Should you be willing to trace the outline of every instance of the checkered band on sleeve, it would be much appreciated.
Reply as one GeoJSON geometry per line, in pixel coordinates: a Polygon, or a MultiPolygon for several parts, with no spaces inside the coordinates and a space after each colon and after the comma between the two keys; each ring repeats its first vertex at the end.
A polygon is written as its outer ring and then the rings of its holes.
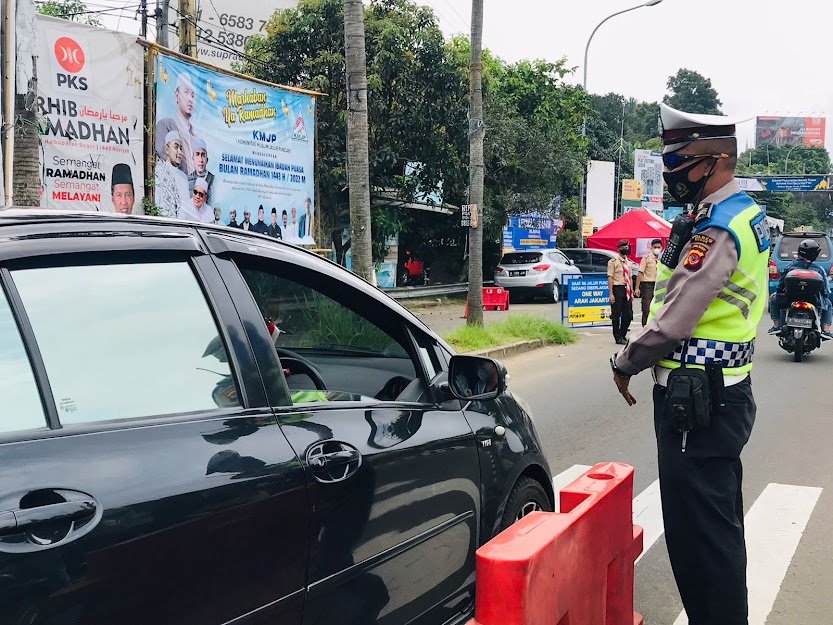
{"type": "Polygon", "coordinates": [[[681,342],[675,351],[666,358],[670,360],[698,365],[719,364],[724,368],[736,368],[744,366],[751,362],[754,351],[754,340],[746,343],[737,343],[693,338],[689,340],[681,342]],[[683,361],[683,352],[685,348],[685,358],[683,361]]]}

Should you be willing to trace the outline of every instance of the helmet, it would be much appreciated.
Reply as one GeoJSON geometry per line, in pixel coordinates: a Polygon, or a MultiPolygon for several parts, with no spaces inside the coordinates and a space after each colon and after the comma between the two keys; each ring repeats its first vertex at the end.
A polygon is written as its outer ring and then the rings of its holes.
{"type": "Polygon", "coordinates": [[[797,252],[799,257],[809,262],[814,262],[819,256],[821,249],[819,244],[815,241],[811,239],[805,239],[800,244],[797,252]]]}

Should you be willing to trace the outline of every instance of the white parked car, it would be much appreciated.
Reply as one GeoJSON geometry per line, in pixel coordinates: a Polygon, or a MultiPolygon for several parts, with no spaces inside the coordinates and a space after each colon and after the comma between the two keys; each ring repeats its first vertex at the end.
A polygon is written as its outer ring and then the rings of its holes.
{"type": "Polygon", "coordinates": [[[565,284],[564,274],[574,274],[579,273],[573,262],[557,249],[509,252],[505,253],[495,271],[494,283],[509,290],[512,296],[526,296],[543,298],[554,303],[560,302],[565,284]]]}

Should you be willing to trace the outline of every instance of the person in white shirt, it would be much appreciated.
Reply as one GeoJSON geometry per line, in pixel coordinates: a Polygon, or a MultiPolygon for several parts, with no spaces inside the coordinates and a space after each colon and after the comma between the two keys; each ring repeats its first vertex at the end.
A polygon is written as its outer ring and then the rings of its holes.
{"type": "Polygon", "coordinates": [[[204,178],[197,178],[194,182],[194,187],[192,201],[186,204],[184,208],[180,213],[181,219],[203,223],[212,223],[214,220],[214,210],[206,201],[208,190],[208,185],[204,178]]]}
{"type": "Polygon", "coordinates": [[[157,160],[154,173],[155,182],[154,191],[155,204],[159,207],[162,216],[173,217],[179,217],[188,199],[188,183],[186,175],[178,168],[183,158],[182,142],[178,131],[172,130],[165,135],[164,152],[166,158],[157,160]]]}

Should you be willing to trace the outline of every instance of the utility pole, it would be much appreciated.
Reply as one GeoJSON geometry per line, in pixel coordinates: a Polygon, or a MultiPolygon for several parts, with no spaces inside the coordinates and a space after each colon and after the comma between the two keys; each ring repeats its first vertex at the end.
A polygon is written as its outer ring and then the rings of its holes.
{"type": "Polygon", "coordinates": [[[195,0],[180,0],[179,5],[180,14],[179,39],[180,52],[185,55],[190,57],[197,58],[196,10],[195,9],[195,0]]]}
{"type": "Polygon", "coordinates": [[[352,261],[352,271],[372,284],[377,284],[372,259],[371,207],[370,202],[368,133],[368,99],[363,0],[344,0],[344,16],[345,58],[347,89],[347,167],[349,195],[352,261]]]}
{"type": "Polygon", "coordinates": [[[15,119],[15,79],[16,59],[15,36],[16,28],[15,17],[16,11],[15,0],[3,0],[3,25],[4,35],[3,58],[3,131],[4,142],[3,146],[4,168],[4,205],[11,206],[14,199],[13,195],[15,119]]]}
{"type": "MultiPolygon", "coordinates": [[[[36,111],[37,89],[37,67],[35,63],[35,43],[32,38],[16,38],[16,42],[5,52],[11,56],[11,62],[14,66],[14,78],[10,86],[14,100],[14,109],[11,117],[7,117],[7,124],[13,126],[13,132],[6,135],[12,135],[12,174],[5,183],[11,188],[9,200],[17,206],[39,207],[40,203],[40,145],[36,111]]],[[[36,9],[32,0],[19,0],[7,4],[7,17],[11,16],[11,23],[7,22],[7,26],[17,27],[24,20],[34,19],[36,9]]],[[[10,33],[8,29],[6,33],[7,40],[10,33]]]]}
{"type": "Polygon", "coordinates": [[[483,0],[472,0],[470,87],[469,133],[470,162],[469,167],[469,203],[476,205],[477,219],[472,224],[469,234],[469,259],[468,308],[467,325],[483,325],[483,301],[482,296],[483,274],[483,244],[484,155],[483,148],[485,132],[483,117],[482,82],[482,42],[483,20],[483,0]]]}
{"type": "Polygon", "coordinates": [[[141,18],[140,35],[142,39],[147,39],[148,12],[147,11],[147,0],[141,0],[138,12],[141,18]]]}
{"type": "Polygon", "coordinates": [[[156,41],[160,46],[167,47],[169,46],[168,38],[169,26],[169,12],[170,0],[157,0],[155,16],[156,18],[156,41]]]}

